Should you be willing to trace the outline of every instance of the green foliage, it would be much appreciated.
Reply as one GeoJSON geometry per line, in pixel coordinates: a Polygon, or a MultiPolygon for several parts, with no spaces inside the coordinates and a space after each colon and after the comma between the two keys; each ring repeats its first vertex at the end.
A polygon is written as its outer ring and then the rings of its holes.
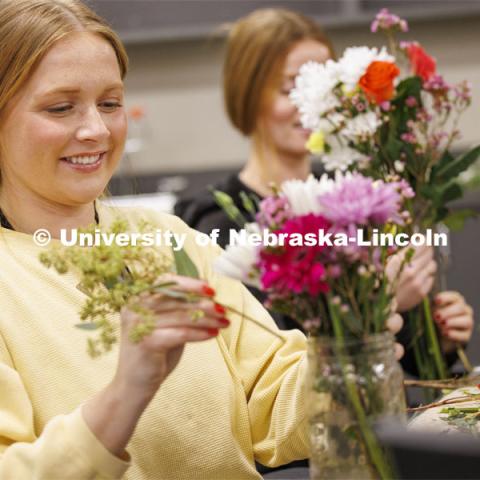
{"type": "Polygon", "coordinates": [[[462,155],[455,159],[454,160],[450,154],[447,154],[447,158],[443,162],[438,164],[437,168],[432,169],[431,181],[445,183],[455,178],[476,162],[480,155],[480,146],[477,147],[462,155]]]}
{"type": "Polygon", "coordinates": [[[480,420],[480,407],[448,407],[443,409],[439,412],[446,415],[446,417],[441,417],[441,419],[453,427],[465,433],[469,433],[478,436],[478,423],[480,420]]]}
{"type": "MultiPolygon", "coordinates": [[[[40,260],[47,268],[54,268],[60,275],[72,270],[81,278],[77,288],[87,296],[79,312],[82,322],[76,325],[80,329],[90,331],[97,330],[97,337],[88,339],[88,350],[91,356],[97,356],[104,352],[109,351],[118,340],[117,315],[127,303],[130,308],[141,312],[136,297],[143,292],[155,292],[168,289],[174,283],[158,280],[164,275],[170,273],[175,269],[172,259],[156,248],[139,245],[117,246],[114,241],[112,245],[56,247],[40,255],[40,260]]],[[[141,310],[144,322],[139,324],[132,332],[132,338],[138,341],[151,331],[153,326],[149,312],[141,310]]],[[[115,234],[130,232],[128,222],[122,219],[116,219],[106,233],[115,234]]],[[[184,254],[176,257],[181,259],[181,264],[176,265],[178,271],[183,272],[189,263],[184,254]]],[[[140,223],[139,233],[153,232],[153,226],[147,223],[140,223]]],[[[93,234],[99,226],[93,225],[79,232],[93,234]]]]}
{"type": "Polygon", "coordinates": [[[467,219],[472,218],[478,217],[478,213],[474,210],[470,209],[463,209],[448,214],[442,221],[450,230],[455,231],[459,231],[463,228],[465,223],[467,219]]]}
{"type": "Polygon", "coordinates": [[[238,224],[242,229],[247,221],[235,203],[231,196],[223,192],[218,190],[212,189],[213,196],[216,202],[223,210],[231,220],[238,224]]]}
{"type": "Polygon", "coordinates": [[[172,237],[173,249],[173,254],[175,262],[175,269],[177,274],[180,275],[199,279],[199,274],[198,270],[196,266],[185,251],[185,250],[177,248],[178,246],[174,237],[172,237]]]}

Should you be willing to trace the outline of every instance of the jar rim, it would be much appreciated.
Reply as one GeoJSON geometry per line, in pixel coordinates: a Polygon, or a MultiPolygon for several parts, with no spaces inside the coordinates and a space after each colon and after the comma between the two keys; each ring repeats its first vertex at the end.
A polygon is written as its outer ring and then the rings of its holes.
{"type": "MultiPolygon", "coordinates": [[[[341,342],[345,348],[358,346],[373,347],[377,345],[388,343],[394,343],[394,335],[389,331],[385,331],[380,333],[370,334],[362,337],[354,338],[350,337],[341,342]]],[[[337,340],[335,337],[324,335],[318,336],[310,336],[306,339],[310,344],[320,346],[326,346],[330,347],[339,345],[337,340]]]]}

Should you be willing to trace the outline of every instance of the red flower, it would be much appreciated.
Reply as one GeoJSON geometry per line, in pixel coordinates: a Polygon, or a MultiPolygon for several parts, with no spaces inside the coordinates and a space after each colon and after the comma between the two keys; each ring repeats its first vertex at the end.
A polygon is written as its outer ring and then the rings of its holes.
{"type": "Polygon", "coordinates": [[[394,89],[393,80],[399,75],[400,71],[394,63],[381,61],[373,61],[368,67],[364,75],[360,79],[359,84],[362,89],[370,100],[378,104],[390,100],[393,95],[394,89]]]}
{"type": "Polygon", "coordinates": [[[416,42],[413,42],[408,44],[405,48],[410,62],[413,73],[421,77],[423,81],[427,81],[431,76],[435,74],[436,70],[436,62],[434,58],[428,55],[422,47],[416,42]]]}

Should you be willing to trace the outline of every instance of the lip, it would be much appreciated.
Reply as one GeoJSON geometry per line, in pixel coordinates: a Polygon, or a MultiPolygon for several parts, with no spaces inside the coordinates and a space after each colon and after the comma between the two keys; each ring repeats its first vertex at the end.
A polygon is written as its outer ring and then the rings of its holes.
{"type": "Polygon", "coordinates": [[[69,155],[61,158],[61,162],[69,168],[74,170],[78,172],[87,173],[93,172],[99,169],[103,162],[106,156],[107,151],[99,151],[95,152],[91,152],[81,153],[73,155],[69,155]],[[66,157],[81,156],[94,156],[96,155],[100,155],[99,159],[95,163],[91,164],[74,164],[66,161],[66,157]]]}
{"type": "Polygon", "coordinates": [[[295,124],[294,127],[294,129],[298,131],[304,135],[308,137],[311,133],[311,130],[303,127],[301,124],[295,124]]]}

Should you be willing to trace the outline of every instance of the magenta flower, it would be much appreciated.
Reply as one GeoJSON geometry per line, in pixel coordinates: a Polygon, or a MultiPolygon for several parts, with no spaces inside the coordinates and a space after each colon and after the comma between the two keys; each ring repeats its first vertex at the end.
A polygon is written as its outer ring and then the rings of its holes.
{"type": "Polygon", "coordinates": [[[366,225],[373,224],[380,225],[390,221],[402,221],[399,213],[401,198],[396,185],[382,182],[355,173],[350,176],[343,177],[334,190],[319,197],[319,201],[324,209],[324,217],[338,227],[348,226],[352,224],[359,225],[366,225]]]}
{"type": "MultiPolygon", "coordinates": [[[[261,275],[260,279],[263,288],[274,291],[276,295],[286,295],[307,293],[313,296],[329,290],[326,280],[326,269],[322,261],[322,254],[327,247],[322,245],[306,246],[293,246],[287,241],[284,246],[272,249],[266,249],[260,252],[259,270],[261,275]]],[[[307,233],[314,234],[317,238],[319,230],[329,230],[330,223],[321,216],[309,214],[287,220],[282,228],[275,232],[288,234],[297,233],[301,234],[303,239],[307,233]]]]}

